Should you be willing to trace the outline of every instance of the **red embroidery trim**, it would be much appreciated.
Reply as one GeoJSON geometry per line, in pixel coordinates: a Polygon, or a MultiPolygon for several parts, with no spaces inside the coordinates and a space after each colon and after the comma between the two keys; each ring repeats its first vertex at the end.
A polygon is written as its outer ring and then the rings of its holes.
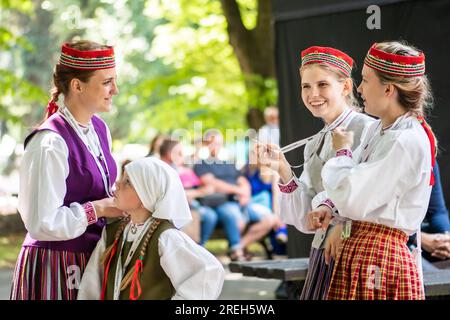
{"type": "Polygon", "coordinates": [[[347,149],[342,149],[336,152],[336,157],[343,156],[347,156],[351,158],[353,157],[352,154],[351,150],[347,149]]]}
{"type": "Polygon", "coordinates": [[[90,225],[96,223],[98,219],[97,218],[94,207],[93,206],[91,202],[88,202],[82,205],[85,211],[86,217],[87,215],[88,225],[90,225]]]}
{"type": "Polygon", "coordinates": [[[116,253],[118,245],[118,239],[115,239],[113,245],[113,247],[110,254],[108,258],[108,261],[105,267],[104,276],[103,278],[102,289],[100,300],[105,300],[106,292],[107,281],[110,268],[110,265],[114,256],[116,253]]]}
{"type": "Polygon", "coordinates": [[[286,185],[278,184],[280,191],[284,193],[291,193],[297,189],[298,187],[298,186],[293,178],[290,183],[286,185]]]}
{"type": "Polygon", "coordinates": [[[326,63],[338,68],[343,71],[346,75],[350,77],[351,72],[353,64],[353,59],[342,51],[329,47],[312,46],[306,49],[301,52],[302,66],[315,63],[326,63]]]}
{"type": "Polygon", "coordinates": [[[431,129],[425,120],[422,116],[417,117],[417,118],[420,123],[425,131],[428,137],[430,143],[431,155],[431,165],[432,163],[431,169],[430,184],[432,187],[435,183],[435,179],[433,169],[434,168],[436,159],[435,160],[436,150],[435,138],[431,129]]]}
{"type": "Polygon", "coordinates": [[[324,200],[321,204],[322,205],[328,206],[333,212],[335,208],[335,207],[334,203],[330,200],[332,199],[328,199],[324,200]]]}

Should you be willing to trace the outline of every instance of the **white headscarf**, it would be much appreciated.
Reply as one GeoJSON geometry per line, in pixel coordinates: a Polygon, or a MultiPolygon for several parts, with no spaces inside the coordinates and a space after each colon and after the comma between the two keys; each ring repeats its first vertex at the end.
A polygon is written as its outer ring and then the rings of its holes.
{"type": "Polygon", "coordinates": [[[171,220],[176,228],[180,228],[191,221],[192,218],[185,192],[178,174],[174,169],[164,162],[154,157],[149,157],[141,159],[135,160],[125,166],[125,170],[129,176],[130,180],[145,208],[154,214],[151,215],[157,218],[171,220]]]}

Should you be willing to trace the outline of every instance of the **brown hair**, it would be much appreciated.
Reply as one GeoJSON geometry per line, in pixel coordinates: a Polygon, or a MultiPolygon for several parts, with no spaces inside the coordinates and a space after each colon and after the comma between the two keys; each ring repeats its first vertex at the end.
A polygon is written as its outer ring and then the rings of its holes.
{"type": "Polygon", "coordinates": [[[147,156],[151,156],[156,154],[160,154],[160,146],[157,146],[158,141],[161,139],[166,139],[166,135],[162,133],[158,133],[151,141],[149,147],[149,152],[147,156]]]}
{"type": "Polygon", "coordinates": [[[352,82],[352,89],[349,93],[345,98],[347,104],[356,111],[360,112],[362,109],[358,101],[355,97],[354,91],[355,85],[353,79],[354,78],[349,77],[341,70],[326,63],[315,63],[311,64],[308,64],[300,67],[299,71],[301,75],[304,70],[310,66],[316,65],[325,70],[334,74],[339,82],[343,81],[349,78],[352,82]]]}
{"type": "MultiPolygon", "coordinates": [[[[391,75],[380,72],[374,69],[372,69],[383,84],[391,84],[396,87],[398,94],[398,101],[403,108],[416,116],[421,116],[426,118],[433,106],[433,97],[430,83],[426,75],[414,77],[407,77],[391,75]]],[[[389,53],[406,56],[419,56],[420,52],[418,49],[404,42],[396,41],[386,41],[377,44],[376,48],[389,53]]],[[[438,141],[433,131],[436,154],[438,151],[438,141]]]]}
{"type": "MultiPolygon", "coordinates": [[[[373,69],[373,70],[383,84],[391,84],[395,86],[398,92],[398,102],[408,111],[417,116],[426,116],[431,109],[433,104],[433,98],[430,83],[426,75],[415,77],[405,77],[386,74],[373,69]]],[[[376,48],[389,53],[406,56],[419,56],[420,52],[418,49],[403,42],[395,41],[387,41],[376,44],[376,48]]]]}
{"type": "MultiPolygon", "coordinates": [[[[60,64],[56,64],[53,74],[53,88],[50,90],[53,101],[58,101],[59,96],[62,92],[62,94],[67,95],[69,91],[70,81],[75,78],[83,82],[87,82],[94,74],[95,70],[80,70],[72,68],[60,64]]],[[[97,50],[106,49],[109,47],[87,40],[79,40],[68,44],[69,47],[82,51],[97,50]]]]}
{"type": "Polygon", "coordinates": [[[111,255],[115,244],[114,242],[118,241],[124,230],[126,226],[129,222],[130,221],[130,217],[128,216],[124,218],[122,218],[122,221],[118,222],[120,225],[116,232],[115,236],[114,237],[114,241],[111,245],[107,247],[100,257],[100,264],[105,267],[107,267],[106,266],[111,255]]]}
{"type": "MultiPolygon", "coordinates": [[[[57,103],[60,94],[67,95],[69,91],[70,83],[74,78],[86,83],[94,74],[95,70],[84,70],[76,69],[65,66],[58,63],[55,67],[53,73],[53,86],[50,92],[51,96],[51,100],[47,106],[48,109],[51,103],[57,103]]],[[[88,40],[81,40],[73,42],[66,44],[70,47],[82,51],[95,50],[108,49],[108,46],[99,44],[88,40]]],[[[46,111],[43,119],[33,128],[36,129],[45,122],[45,120],[51,115],[46,111]]]]}
{"type": "Polygon", "coordinates": [[[121,177],[123,177],[125,173],[125,166],[133,161],[129,159],[125,159],[121,164],[121,177]]]}
{"type": "Polygon", "coordinates": [[[180,143],[180,141],[171,139],[165,139],[162,143],[159,150],[160,157],[162,158],[167,155],[171,153],[174,147],[180,143]]]}

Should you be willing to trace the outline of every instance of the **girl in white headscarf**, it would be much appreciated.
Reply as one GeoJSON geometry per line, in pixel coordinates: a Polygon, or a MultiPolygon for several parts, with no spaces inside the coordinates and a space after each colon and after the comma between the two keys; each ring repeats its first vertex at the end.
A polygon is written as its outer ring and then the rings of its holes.
{"type": "Polygon", "coordinates": [[[221,292],[224,279],[224,269],[218,260],[205,249],[197,244],[184,233],[177,229],[188,223],[192,219],[185,193],[177,172],[165,163],[152,157],[133,161],[125,166],[125,172],[122,178],[117,184],[115,195],[115,203],[118,208],[128,213],[129,217],[107,225],[90,259],[80,284],[78,299],[112,299],[116,300],[157,299],[217,299],[221,292]]]}

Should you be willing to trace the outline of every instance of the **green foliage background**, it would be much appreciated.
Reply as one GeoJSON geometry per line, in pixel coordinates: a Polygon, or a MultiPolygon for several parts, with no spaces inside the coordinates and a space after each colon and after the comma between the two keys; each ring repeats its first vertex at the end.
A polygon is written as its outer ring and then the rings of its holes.
{"type": "MultiPolygon", "coordinates": [[[[277,102],[276,80],[256,78],[264,89],[264,94],[247,91],[237,60],[229,43],[225,21],[219,1],[213,0],[38,0],[12,1],[0,0],[0,122],[0,137],[6,133],[21,141],[30,128],[42,119],[51,87],[51,72],[58,58],[61,43],[72,39],[85,38],[115,46],[119,88],[120,92],[114,99],[113,112],[101,116],[108,122],[117,147],[126,143],[147,143],[158,130],[167,133],[179,128],[194,131],[194,121],[201,121],[204,129],[213,127],[223,129],[247,128],[245,115],[250,105],[261,109],[277,102]]],[[[256,20],[256,0],[239,0],[244,25],[248,28],[254,27],[256,20]]]]}

